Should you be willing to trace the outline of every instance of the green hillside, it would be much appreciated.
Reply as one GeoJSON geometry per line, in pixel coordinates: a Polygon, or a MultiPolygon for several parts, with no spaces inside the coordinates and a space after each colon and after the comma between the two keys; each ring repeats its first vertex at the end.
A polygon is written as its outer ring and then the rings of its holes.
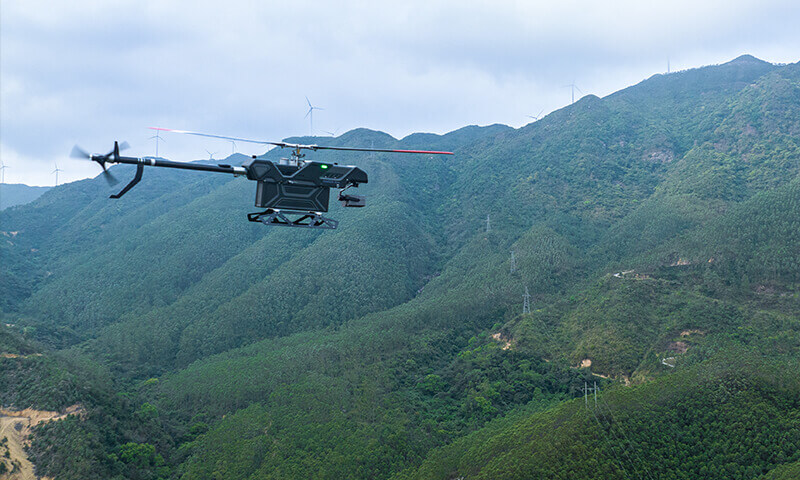
{"type": "Polygon", "coordinates": [[[661,478],[665,479],[712,478],[727,479],[756,478],[785,462],[796,461],[800,453],[800,418],[798,414],[798,383],[779,381],[781,369],[796,367],[793,363],[768,364],[758,361],[755,368],[746,352],[736,351],[645,384],[600,395],[600,399],[575,399],[545,411],[521,410],[447,446],[433,451],[419,469],[402,473],[394,478],[436,478],[515,479],[538,478],[568,479],[593,478],[661,478]]]}
{"type": "Polygon", "coordinates": [[[10,184],[4,183],[0,185],[0,211],[14,206],[27,204],[35,200],[52,187],[29,186],[24,184],[10,184]]]}
{"type": "MultiPolygon", "coordinates": [[[[455,157],[314,154],[317,159],[359,164],[371,177],[358,193],[368,195],[367,209],[331,209],[341,228],[324,233],[265,227],[246,222],[255,189],[248,181],[198,173],[148,170],[141,184],[119,201],[107,200],[108,188],[100,178],[59,186],[31,204],[0,212],[2,231],[15,233],[0,246],[3,261],[0,294],[3,322],[15,324],[3,349],[36,348],[43,365],[29,368],[37,385],[89,385],[51,409],[76,401],[88,405],[88,416],[38,428],[31,449],[40,473],[61,478],[261,479],[266,478],[789,478],[799,460],[798,377],[792,373],[800,355],[800,64],[777,66],[744,55],[726,64],[653,77],[602,99],[590,95],[523,128],[469,126],[445,135],[415,134],[401,140],[362,128],[334,138],[292,140],[354,146],[453,149],[455,157]],[[599,381],[598,404],[585,405],[582,389],[599,381]],[[531,296],[531,313],[521,313],[526,287],[531,296]],[[70,454],[70,445],[82,445],[80,461],[70,454]]],[[[15,394],[0,396],[5,406],[43,405],[44,399],[15,387],[15,394]]],[[[6,380],[20,367],[0,362],[6,380]]],[[[113,167],[121,179],[133,174],[124,167],[113,167]]]]}

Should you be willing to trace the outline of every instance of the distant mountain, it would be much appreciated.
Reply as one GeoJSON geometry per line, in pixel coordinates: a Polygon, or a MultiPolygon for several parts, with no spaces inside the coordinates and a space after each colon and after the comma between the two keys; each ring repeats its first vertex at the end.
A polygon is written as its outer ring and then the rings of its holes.
{"type": "MultiPolygon", "coordinates": [[[[368,197],[366,209],[331,208],[340,229],[320,233],[247,223],[256,185],[230,176],[149,168],[138,186],[119,201],[108,200],[109,187],[99,178],[59,186],[33,204],[0,212],[0,313],[9,330],[0,339],[13,357],[0,357],[0,401],[17,407],[62,408],[76,402],[86,406],[85,417],[36,428],[30,452],[40,474],[58,478],[493,478],[675,478],[790,478],[800,462],[799,380],[800,338],[800,65],[773,65],[745,55],[725,64],[655,76],[604,98],[590,95],[518,130],[503,126],[466,127],[444,135],[416,134],[400,139],[361,128],[334,138],[301,137],[290,141],[347,146],[453,149],[453,158],[314,152],[309,158],[360,165],[371,177],[358,191],[368,197]],[[530,313],[522,313],[524,293],[530,292],[530,313]]],[[[122,180],[133,175],[129,166],[116,166],[113,173],[122,180]]]]}
{"type": "Polygon", "coordinates": [[[19,205],[24,205],[34,201],[51,188],[51,187],[30,186],[22,184],[0,184],[0,210],[19,205]]]}

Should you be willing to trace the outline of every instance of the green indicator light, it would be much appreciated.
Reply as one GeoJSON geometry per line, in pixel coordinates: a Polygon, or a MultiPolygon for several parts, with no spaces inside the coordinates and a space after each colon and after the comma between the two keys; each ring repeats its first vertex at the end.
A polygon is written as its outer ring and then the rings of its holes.
{"type": "Polygon", "coordinates": [[[320,169],[326,169],[330,166],[323,164],[319,166],[322,168],[320,169]]]}

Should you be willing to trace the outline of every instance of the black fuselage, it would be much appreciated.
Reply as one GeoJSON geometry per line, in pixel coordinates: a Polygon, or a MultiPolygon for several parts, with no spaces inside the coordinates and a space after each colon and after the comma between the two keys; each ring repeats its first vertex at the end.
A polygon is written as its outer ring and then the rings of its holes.
{"type": "Polygon", "coordinates": [[[247,178],[257,182],[255,207],[301,211],[328,212],[330,187],[343,188],[350,186],[357,186],[368,181],[367,174],[358,167],[314,162],[307,162],[297,165],[278,163],[260,158],[255,158],[242,166],[247,172],[247,178]]]}

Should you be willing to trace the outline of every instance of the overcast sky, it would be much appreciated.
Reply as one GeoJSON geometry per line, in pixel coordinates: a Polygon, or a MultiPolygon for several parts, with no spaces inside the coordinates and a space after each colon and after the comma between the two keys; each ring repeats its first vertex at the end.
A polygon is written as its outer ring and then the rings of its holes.
{"type": "MultiPolygon", "coordinates": [[[[726,62],[746,52],[771,62],[792,63],[800,60],[800,2],[794,1],[522,1],[281,1],[63,1],[3,0],[0,9],[0,159],[6,165],[5,182],[52,186],[54,162],[61,168],[60,183],[96,175],[100,168],[90,162],[68,159],[69,151],[76,142],[90,151],[106,153],[117,139],[129,141],[132,155],[154,155],[155,145],[149,125],[269,140],[310,133],[305,96],[322,109],[314,112],[313,134],[341,133],[359,126],[380,130],[399,138],[414,132],[445,133],[465,125],[503,123],[517,128],[531,121],[527,115],[545,114],[569,104],[572,81],[584,92],[604,96],[666,70],[668,62],[672,71],[726,62]]],[[[167,134],[158,154],[177,161],[208,158],[207,149],[223,158],[233,147],[223,141],[167,134]]],[[[263,153],[260,146],[239,143],[236,150],[246,154],[263,153]]]]}

